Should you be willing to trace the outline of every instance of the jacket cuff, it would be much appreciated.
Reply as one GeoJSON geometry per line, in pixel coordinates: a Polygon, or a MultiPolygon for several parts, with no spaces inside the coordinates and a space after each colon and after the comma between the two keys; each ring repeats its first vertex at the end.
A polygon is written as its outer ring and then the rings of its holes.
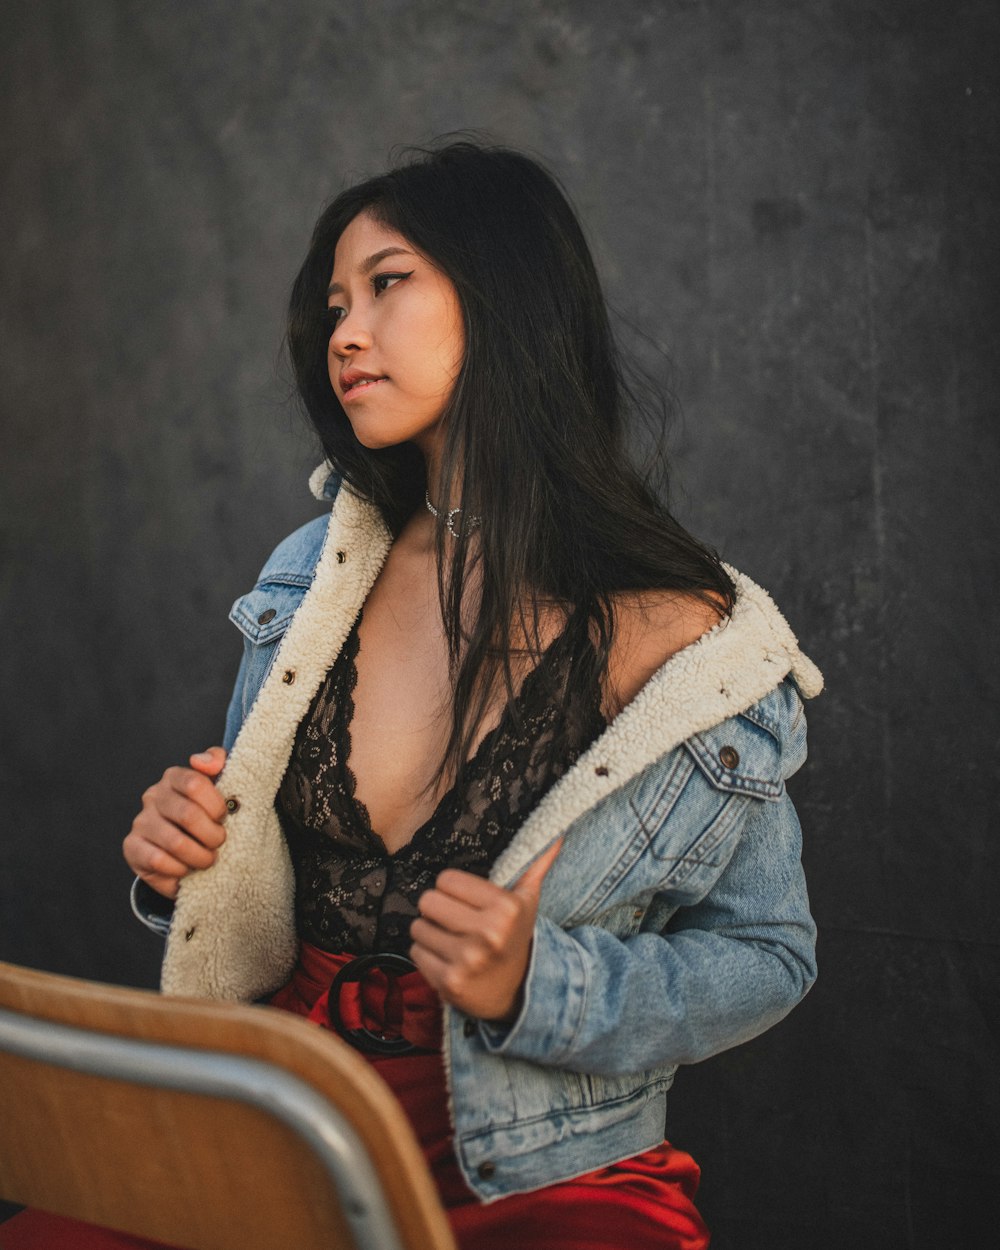
{"type": "Polygon", "coordinates": [[[141,879],[136,876],[130,890],[130,904],[133,914],[150,930],[164,938],[168,935],[174,908],[173,901],[162,896],[141,879]]]}
{"type": "Polygon", "coordinates": [[[517,1057],[542,1060],[548,1064],[558,1063],[560,1058],[570,1052],[578,1035],[587,999],[587,976],[584,955],[579,946],[568,934],[543,915],[536,918],[529,966],[525,978],[522,1008],[510,1026],[480,1021],[479,1029],[485,1048],[492,1054],[515,1053],[517,1057]]]}

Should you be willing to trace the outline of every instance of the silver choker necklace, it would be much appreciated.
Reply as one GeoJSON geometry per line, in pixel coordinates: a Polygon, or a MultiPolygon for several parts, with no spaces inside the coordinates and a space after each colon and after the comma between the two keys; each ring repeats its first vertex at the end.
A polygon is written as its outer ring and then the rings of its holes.
{"type": "MultiPolygon", "coordinates": [[[[445,527],[450,535],[457,540],[460,536],[460,530],[456,527],[455,520],[462,512],[463,508],[455,508],[443,514],[430,500],[429,494],[425,489],[425,503],[428,511],[437,519],[443,519],[445,527]]],[[[471,514],[465,523],[470,532],[481,524],[481,518],[471,514]]]]}

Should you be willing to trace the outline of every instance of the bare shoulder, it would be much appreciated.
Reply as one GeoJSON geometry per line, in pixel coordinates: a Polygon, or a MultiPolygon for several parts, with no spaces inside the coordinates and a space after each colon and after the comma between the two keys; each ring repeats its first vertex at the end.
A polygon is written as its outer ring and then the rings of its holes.
{"type": "Polygon", "coordinates": [[[719,623],[721,613],[712,604],[696,596],[679,591],[622,592],[615,600],[616,634],[609,665],[606,714],[613,716],[631,701],[655,672],[680,651],[694,643],[719,623]]]}

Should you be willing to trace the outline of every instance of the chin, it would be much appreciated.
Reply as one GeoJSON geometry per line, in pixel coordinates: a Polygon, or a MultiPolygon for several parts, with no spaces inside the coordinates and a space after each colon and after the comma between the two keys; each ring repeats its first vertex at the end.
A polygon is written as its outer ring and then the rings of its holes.
{"type": "Polygon", "coordinates": [[[426,426],[414,422],[364,421],[351,422],[354,436],[361,445],[371,450],[383,449],[419,440],[421,435],[426,433],[426,426]]]}
{"type": "Polygon", "coordinates": [[[359,433],[355,430],[355,436],[359,444],[370,450],[378,450],[401,445],[409,440],[405,436],[393,437],[368,431],[359,433]]]}

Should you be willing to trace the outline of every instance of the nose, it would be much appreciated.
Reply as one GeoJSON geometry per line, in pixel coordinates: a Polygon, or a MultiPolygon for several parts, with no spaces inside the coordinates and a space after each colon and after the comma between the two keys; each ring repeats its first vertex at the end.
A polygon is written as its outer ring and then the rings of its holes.
{"type": "Polygon", "coordinates": [[[358,310],[346,311],[337,323],[329,339],[329,350],[338,356],[343,357],[371,348],[372,342],[371,330],[358,310]]]}

